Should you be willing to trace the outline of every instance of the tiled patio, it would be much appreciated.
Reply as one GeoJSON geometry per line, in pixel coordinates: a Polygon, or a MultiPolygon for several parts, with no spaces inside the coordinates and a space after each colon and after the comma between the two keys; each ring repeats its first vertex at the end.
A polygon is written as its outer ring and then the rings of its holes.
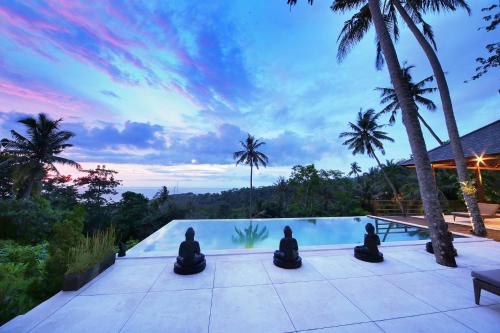
{"type": "Polygon", "coordinates": [[[192,276],[179,276],[172,273],[173,258],[122,259],[92,282],[77,292],[61,292],[25,315],[17,318],[0,328],[0,332],[247,332],[294,332],[298,331],[329,332],[500,332],[500,297],[482,291],[481,306],[475,306],[470,273],[471,269],[487,269],[500,268],[500,243],[491,241],[457,242],[459,268],[452,269],[435,264],[433,256],[425,252],[422,245],[382,247],[386,260],[379,264],[361,262],[353,258],[350,249],[311,251],[303,251],[304,266],[297,270],[285,270],[275,267],[270,259],[272,254],[250,254],[207,256],[207,269],[200,274],[192,276]]]}

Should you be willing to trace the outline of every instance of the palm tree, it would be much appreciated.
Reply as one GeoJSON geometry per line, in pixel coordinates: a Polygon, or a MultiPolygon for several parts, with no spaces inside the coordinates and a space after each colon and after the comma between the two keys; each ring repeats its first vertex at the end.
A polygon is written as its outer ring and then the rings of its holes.
{"type": "MultiPolygon", "coordinates": [[[[467,166],[453,110],[452,102],[444,72],[435,51],[436,45],[432,28],[423,18],[422,12],[432,11],[436,12],[445,11],[454,11],[461,7],[470,13],[470,9],[465,0],[404,0],[404,6],[402,0],[386,0],[381,12],[387,33],[389,28],[395,41],[399,38],[399,32],[397,14],[398,12],[422,48],[428,59],[433,71],[439,91],[449,137],[455,161],[459,181],[462,185],[468,182],[467,166]],[[422,24],[422,31],[418,28],[417,24],[422,24]]],[[[345,11],[360,8],[359,12],[354,15],[350,20],[346,21],[339,37],[339,46],[338,59],[342,60],[353,46],[362,39],[374,21],[372,17],[374,11],[369,7],[377,5],[380,10],[380,0],[372,2],[365,0],[336,0],[331,7],[333,11],[345,11]]],[[[474,233],[480,236],[487,235],[475,196],[469,195],[466,191],[462,191],[467,206],[471,214],[474,233]]],[[[376,65],[379,69],[383,63],[381,41],[378,34],[376,65]]],[[[289,2],[296,2],[296,0],[289,0],[289,2]]]]}
{"type": "Polygon", "coordinates": [[[386,181],[392,190],[394,199],[397,201],[401,209],[402,213],[404,213],[404,209],[400,200],[400,196],[391,180],[389,178],[384,170],[383,166],[374,151],[379,150],[385,156],[385,152],[382,141],[386,141],[395,142],[392,138],[388,136],[386,132],[379,130],[385,126],[377,123],[380,113],[377,114],[374,109],[369,109],[365,112],[359,111],[356,124],[349,122],[352,132],[342,132],[339,137],[342,138],[349,138],[342,143],[348,146],[348,148],[352,150],[353,155],[359,154],[365,154],[375,159],[386,181]]]}
{"type": "Polygon", "coordinates": [[[353,176],[353,175],[357,178],[358,178],[362,171],[360,166],[359,166],[357,162],[352,162],[350,165],[350,170],[348,174],[348,176],[353,176]]]}
{"type": "Polygon", "coordinates": [[[250,200],[249,211],[250,219],[252,216],[252,202],[253,180],[253,169],[254,165],[259,170],[259,164],[266,167],[268,162],[268,157],[263,153],[258,151],[257,149],[266,143],[259,139],[255,139],[252,135],[248,134],[247,138],[245,142],[241,141],[240,142],[244,150],[237,151],[233,153],[233,157],[236,161],[236,165],[242,163],[250,166],[250,200]]]}
{"type": "MultiPolygon", "coordinates": [[[[463,8],[470,14],[470,9],[465,0],[406,0],[404,7],[400,0],[391,0],[394,6],[417,40],[427,57],[433,71],[439,91],[446,125],[450,142],[454,156],[458,177],[461,184],[468,182],[469,178],[467,168],[467,164],[464,154],[453,109],[453,105],[445,75],[438,57],[435,51],[435,44],[432,38],[429,42],[424,31],[428,30],[428,25],[422,18],[421,12],[432,11],[436,12],[445,11],[454,11],[458,8],[463,8]],[[423,27],[424,33],[421,32],[416,23],[422,23],[423,27]]],[[[465,202],[471,215],[474,233],[479,236],[486,236],[486,231],[475,196],[462,191],[465,202]]]]}
{"type": "MultiPolygon", "coordinates": [[[[433,81],[433,76],[429,76],[414,84],[410,71],[415,66],[403,66],[403,75],[409,87],[412,96],[416,104],[419,104],[425,107],[429,110],[432,111],[436,110],[436,106],[433,101],[423,96],[425,94],[431,93],[437,90],[437,88],[425,88],[426,83],[433,81]]],[[[395,88],[389,87],[384,88],[378,87],[374,89],[381,92],[381,104],[387,104],[381,111],[381,113],[390,113],[389,124],[394,124],[396,120],[397,111],[401,109],[394,89],[395,88]]],[[[437,135],[430,126],[418,112],[418,117],[421,123],[425,126],[440,145],[444,144],[442,140],[437,135]]]]}
{"type": "MultiPolygon", "coordinates": [[[[372,22],[375,27],[378,47],[383,55],[397,96],[401,106],[403,121],[408,137],[416,168],[417,175],[426,218],[429,224],[435,254],[436,262],[442,265],[456,267],[456,263],[453,251],[452,241],[448,234],[448,227],[444,220],[437,194],[437,187],[434,179],[426,146],[420,126],[417,114],[417,108],[412,98],[408,86],[405,82],[394,44],[388,29],[388,15],[383,14],[379,0],[336,0],[331,7],[334,11],[346,12],[361,6],[362,17],[358,19],[354,16],[346,22],[348,34],[341,38],[338,58],[342,58],[341,50],[344,57],[351,47],[361,40],[368,30],[372,22]]],[[[397,25],[392,25],[392,33],[397,37],[397,25]]],[[[297,0],[287,0],[290,5],[296,4],[297,0]]],[[[312,4],[311,0],[307,1],[312,4]]],[[[345,26],[341,35],[346,28],[345,26]]]]}
{"type": "Polygon", "coordinates": [[[13,165],[17,183],[21,186],[17,196],[20,198],[30,198],[34,188],[40,189],[42,180],[48,171],[59,173],[54,164],[69,165],[81,169],[80,165],[72,160],[57,156],[73,145],[66,142],[75,135],[71,132],[58,129],[62,119],[54,120],[49,119],[45,114],[40,113],[37,118],[29,117],[19,120],[27,129],[26,137],[14,130],[11,130],[12,139],[3,138],[0,142],[4,152],[10,157],[0,165],[0,166],[9,165],[13,165]]]}

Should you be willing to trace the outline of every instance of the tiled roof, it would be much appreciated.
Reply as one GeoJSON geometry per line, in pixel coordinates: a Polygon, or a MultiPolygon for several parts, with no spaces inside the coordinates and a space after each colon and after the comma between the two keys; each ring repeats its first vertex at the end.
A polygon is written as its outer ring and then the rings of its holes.
{"type": "MultiPolygon", "coordinates": [[[[465,157],[472,157],[479,156],[482,154],[487,155],[500,154],[500,119],[483,127],[462,136],[461,141],[465,157]]],[[[454,160],[452,149],[449,143],[448,143],[430,150],[428,153],[431,163],[450,160],[454,160]]],[[[413,158],[399,163],[403,166],[413,165],[414,163],[413,158]]]]}

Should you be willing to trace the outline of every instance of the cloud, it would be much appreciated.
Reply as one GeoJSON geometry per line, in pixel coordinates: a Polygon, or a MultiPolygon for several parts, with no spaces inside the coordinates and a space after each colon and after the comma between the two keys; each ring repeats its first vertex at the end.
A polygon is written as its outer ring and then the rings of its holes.
{"type": "Polygon", "coordinates": [[[103,90],[99,91],[104,95],[107,96],[120,99],[120,98],[117,94],[112,91],[108,90],[103,90]]]}
{"type": "MultiPolygon", "coordinates": [[[[240,140],[246,139],[247,133],[237,126],[230,124],[222,124],[215,130],[197,134],[179,132],[170,134],[168,128],[155,124],[128,121],[121,125],[106,123],[102,123],[98,126],[87,127],[83,123],[73,122],[64,122],[62,128],[74,132],[75,136],[70,142],[75,146],[66,152],[68,156],[80,162],[96,161],[103,163],[139,163],[164,165],[187,164],[234,164],[232,157],[233,152],[241,149],[240,140]]],[[[262,138],[266,143],[261,149],[269,158],[271,166],[279,166],[310,163],[321,158],[324,154],[331,153],[333,145],[326,140],[319,140],[312,137],[303,136],[291,131],[285,131],[276,137],[262,138]]],[[[0,127],[4,132],[14,127],[22,131],[22,127],[15,122],[28,114],[0,112],[0,127]]]]}
{"type": "MultiPolygon", "coordinates": [[[[131,86],[144,85],[166,89],[183,95],[195,104],[208,111],[206,116],[215,116],[220,112],[237,112],[239,108],[250,102],[256,90],[251,73],[246,64],[243,49],[237,39],[237,29],[225,16],[225,5],[213,6],[196,5],[204,14],[193,15],[193,11],[176,11],[166,2],[136,4],[109,2],[65,2],[47,0],[33,3],[6,2],[0,5],[0,32],[19,44],[55,62],[60,61],[60,53],[92,66],[118,83],[131,86]]],[[[103,95],[115,97],[108,89],[103,95]]]]}

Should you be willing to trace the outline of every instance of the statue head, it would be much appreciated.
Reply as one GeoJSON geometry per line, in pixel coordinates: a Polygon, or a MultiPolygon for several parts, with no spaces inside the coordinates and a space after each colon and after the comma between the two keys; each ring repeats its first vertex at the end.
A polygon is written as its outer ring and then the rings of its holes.
{"type": "Polygon", "coordinates": [[[194,241],[195,232],[193,228],[191,227],[189,227],[186,231],[185,236],[187,241],[194,241]]]}
{"type": "Polygon", "coordinates": [[[292,236],[292,229],[287,225],[286,227],[285,225],[284,232],[285,238],[291,238],[292,236]]]}
{"type": "Polygon", "coordinates": [[[365,225],[365,229],[367,233],[371,235],[375,233],[375,229],[372,223],[368,223],[365,225]]]}

